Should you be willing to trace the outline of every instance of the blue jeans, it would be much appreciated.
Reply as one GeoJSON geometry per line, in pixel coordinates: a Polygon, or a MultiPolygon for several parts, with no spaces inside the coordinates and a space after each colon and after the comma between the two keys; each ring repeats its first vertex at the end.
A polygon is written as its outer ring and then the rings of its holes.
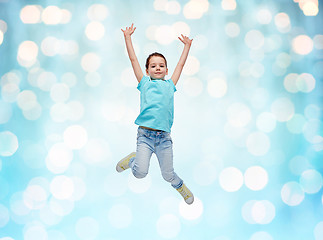
{"type": "Polygon", "coordinates": [[[172,145],[173,145],[170,133],[162,131],[158,131],[150,130],[139,127],[137,137],[137,143],[136,156],[130,160],[129,165],[131,167],[133,174],[136,178],[144,178],[148,173],[149,166],[152,153],[155,153],[158,159],[161,170],[162,175],[165,180],[170,183],[176,189],[180,188],[183,184],[183,180],[178,177],[174,171],[173,164],[173,150],[172,145]]]}

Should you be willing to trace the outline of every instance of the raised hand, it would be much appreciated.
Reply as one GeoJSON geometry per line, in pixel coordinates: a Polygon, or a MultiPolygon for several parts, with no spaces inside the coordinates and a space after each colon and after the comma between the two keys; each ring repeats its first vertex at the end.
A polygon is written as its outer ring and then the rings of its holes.
{"type": "Polygon", "coordinates": [[[182,38],[178,37],[178,39],[186,45],[186,44],[191,45],[191,44],[193,40],[194,39],[189,39],[188,37],[183,35],[184,34],[181,34],[182,38]]]}
{"type": "Polygon", "coordinates": [[[125,37],[130,36],[132,35],[136,28],[137,27],[133,27],[134,24],[132,23],[131,27],[126,27],[126,29],[125,30],[121,29],[121,30],[124,34],[125,37]]]}

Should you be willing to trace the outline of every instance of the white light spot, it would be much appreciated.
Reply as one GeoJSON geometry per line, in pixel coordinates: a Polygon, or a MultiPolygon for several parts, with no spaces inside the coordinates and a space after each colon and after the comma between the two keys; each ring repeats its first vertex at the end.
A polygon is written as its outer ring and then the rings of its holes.
{"type": "Polygon", "coordinates": [[[301,186],[296,182],[289,182],[285,184],[284,185],[281,190],[281,197],[284,203],[285,203],[290,206],[296,206],[300,204],[304,199],[304,192],[301,186]]]}
{"type": "Polygon", "coordinates": [[[257,166],[252,166],[254,167],[250,167],[245,171],[244,178],[245,185],[250,189],[254,191],[262,190],[267,184],[268,182],[268,176],[267,172],[264,168],[257,166]]]}
{"type": "Polygon", "coordinates": [[[61,143],[57,143],[51,147],[47,156],[46,161],[47,168],[52,172],[55,173],[61,173],[67,170],[73,158],[73,153],[70,148],[68,148],[65,144],[61,143]]]}
{"type": "Polygon", "coordinates": [[[317,171],[313,169],[309,169],[311,170],[307,170],[302,173],[300,179],[300,185],[304,191],[305,192],[309,194],[314,194],[318,192],[319,192],[322,187],[323,183],[322,175],[317,171]]]}
{"type": "Polygon", "coordinates": [[[156,226],[158,234],[162,237],[168,239],[176,238],[180,231],[181,227],[180,221],[179,220],[175,215],[171,214],[164,214],[166,215],[162,215],[158,220],[156,226]]]}
{"type": "Polygon", "coordinates": [[[291,27],[290,23],[290,19],[288,15],[284,12],[276,14],[274,21],[275,19],[275,24],[278,30],[282,33],[286,33],[290,31],[291,27]]]}
{"type": "Polygon", "coordinates": [[[30,67],[36,62],[38,54],[38,47],[36,43],[32,41],[23,41],[19,46],[18,50],[17,59],[20,65],[26,67],[30,67]]]}
{"type": "Polygon", "coordinates": [[[165,25],[161,25],[163,26],[158,27],[155,32],[155,38],[157,42],[163,45],[167,45],[171,43],[174,39],[173,30],[171,26],[165,25]]]}
{"type": "Polygon", "coordinates": [[[305,35],[300,35],[296,37],[292,40],[292,48],[295,53],[302,55],[306,55],[312,52],[314,44],[313,45],[313,41],[309,36],[305,35]]]}
{"type": "Polygon", "coordinates": [[[79,125],[73,125],[66,128],[66,130],[64,132],[64,142],[66,145],[67,146],[72,149],[81,149],[87,142],[88,141],[87,132],[85,128],[79,125]]]}
{"type": "Polygon", "coordinates": [[[235,127],[244,127],[250,122],[251,118],[251,112],[249,108],[245,105],[241,103],[238,102],[236,103],[231,104],[227,110],[227,117],[230,124],[235,127]]]}
{"type": "Polygon", "coordinates": [[[53,196],[58,199],[62,200],[63,199],[68,199],[73,195],[74,189],[74,183],[71,178],[68,177],[64,175],[60,175],[55,177],[54,178],[50,184],[50,190],[53,196]]]}
{"type": "Polygon", "coordinates": [[[28,5],[24,7],[23,7],[20,12],[20,17],[21,21],[25,24],[33,24],[40,23],[41,19],[41,11],[43,10],[41,6],[39,5],[28,5]]]}
{"type": "Polygon", "coordinates": [[[200,63],[198,59],[196,57],[192,56],[188,56],[188,57],[183,69],[183,73],[189,76],[191,76],[195,74],[199,71],[200,67],[200,63]]]}
{"type": "Polygon", "coordinates": [[[296,85],[299,91],[303,92],[308,93],[314,90],[315,89],[316,81],[314,77],[311,74],[307,73],[303,73],[299,75],[298,76],[296,79],[296,85]]]}
{"type": "Polygon", "coordinates": [[[227,84],[226,80],[222,78],[215,78],[208,81],[207,89],[210,96],[217,98],[220,98],[226,95],[228,87],[227,84]]]}
{"type": "Polygon", "coordinates": [[[186,94],[193,97],[199,96],[202,93],[203,89],[203,83],[197,78],[188,78],[184,80],[183,87],[186,94]]]}
{"type": "Polygon", "coordinates": [[[272,113],[268,112],[263,112],[257,117],[256,124],[258,129],[262,131],[267,133],[271,132],[275,129],[276,125],[276,119],[274,115],[272,113]]]}
{"type": "Polygon", "coordinates": [[[94,72],[98,70],[101,65],[101,60],[99,56],[97,54],[93,53],[88,53],[83,56],[81,61],[81,65],[84,71],[89,72],[94,72]]]}
{"type": "Polygon", "coordinates": [[[172,15],[176,15],[180,13],[181,9],[181,5],[176,1],[168,1],[165,8],[166,8],[166,13],[172,15]]]}
{"type": "Polygon", "coordinates": [[[57,81],[56,75],[52,72],[42,72],[38,77],[37,81],[37,85],[41,90],[46,91],[50,91],[52,87],[57,81]]]}
{"type": "Polygon", "coordinates": [[[48,197],[46,192],[41,186],[37,185],[31,185],[27,187],[23,194],[23,199],[26,206],[31,209],[40,209],[45,206],[47,200],[47,196],[48,197]]]}
{"type": "Polygon", "coordinates": [[[182,217],[187,220],[193,220],[197,219],[201,217],[203,213],[203,204],[201,200],[195,196],[193,204],[189,205],[182,200],[179,205],[179,212],[182,217]]]}
{"type": "Polygon", "coordinates": [[[251,49],[257,49],[261,48],[264,44],[264,36],[260,31],[256,30],[251,30],[246,34],[245,38],[245,42],[247,46],[251,49]]]}
{"type": "Polygon", "coordinates": [[[239,169],[233,167],[229,167],[221,171],[220,175],[219,176],[219,181],[220,185],[225,191],[230,192],[234,192],[239,190],[243,184],[243,175],[239,169]]]}
{"type": "Polygon", "coordinates": [[[260,10],[257,13],[257,19],[260,24],[269,24],[271,22],[272,18],[272,14],[270,10],[265,8],[260,10]]]}
{"type": "Polygon", "coordinates": [[[232,38],[237,37],[240,33],[240,28],[238,24],[234,22],[230,22],[228,23],[227,23],[225,27],[225,31],[228,36],[232,38]]]}
{"type": "Polygon", "coordinates": [[[133,174],[129,174],[128,181],[128,185],[131,191],[135,193],[143,193],[147,192],[150,188],[152,183],[151,184],[151,179],[150,175],[148,175],[144,178],[143,179],[139,179],[134,177],[133,174]]]}
{"type": "Polygon", "coordinates": [[[9,131],[3,131],[5,132],[0,132],[0,156],[2,156],[6,157],[11,156],[17,151],[18,147],[18,140],[17,136],[13,133],[9,131]]]}
{"type": "Polygon", "coordinates": [[[271,111],[275,116],[277,120],[277,121],[284,122],[288,121],[289,120],[293,117],[294,113],[294,105],[291,101],[291,100],[285,97],[277,99],[272,103],[271,107],[271,111]]]}
{"type": "Polygon", "coordinates": [[[58,102],[66,102],[64,101],[68,100],[70,94],[70,90],[68,86],[64,83],[57,83],[53,85],[50,91],[50,95],[53,101],[58,102]]]}
{"type": "Polygon", "coordinates": [[[25,230],[24,235],[24,240],[48,240],[48,234],[45,228],[41,225],[32,225],[25,230]]]}
{"type": "Polygon", "coordinates": [[[107,7],[103,4],[94,4],[90,6],[87,13],[88,18],[93,21],[102,21],[106,19],[109,14],[109,11],[107,7]]]}
{"type": "Polygon", "coordinates": [[[89,40],[95,41],[99,40],[103,38],[105,33],[105,28],[103,24],[101,22],[93,21],[86,26],[85,33],[89,40]]]}
{"type": "Polygon", "coordinates": [[[269,137],[265,134],[261,132],[253,132],[247,137],[246,144],[249,153],[250,152],[252,155],[257,156],[262,156],[266,155],[270,148],[270,141],[269,137]]]}
{"type": "Polygon", "coordinates": [[[185,18],[190,19],[198,19],[202,17],[208,10],[209,6],[209,4],[208,0],[191,0],[185,4],[183,11],[185,18]]]}
{"type": "Polygon", "coordinates": [[[42,13],[42,20],[45,24],[50,25],[55,25],[60,23],[62,18],[62,12],[60,8],[56,6],[47,6],[42,13]]]}

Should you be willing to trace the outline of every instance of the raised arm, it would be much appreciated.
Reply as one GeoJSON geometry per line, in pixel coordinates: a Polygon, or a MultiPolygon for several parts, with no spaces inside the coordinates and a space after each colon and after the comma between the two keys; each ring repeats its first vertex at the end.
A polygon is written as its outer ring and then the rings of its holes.
{"type": "Polygon", "coordinates": [[[125,30],[121,29],[124,35],[126,46],[129,58],[131,62],[132,66],[133,69],[138,82],[140,82],[143,76],[143,73],[141,69],[137,58],[132,44],[131,36],[135,30],[136,28],[133,27],[133,23],[131,26],[132,27],[126,27],[126,29],[125,30]]]}
{"type": "Polygon", "coordinates": [[[184,48],[178,63],[171,78],[174,84],[175,85],[176,85],[178,81],[187,58],[191,45],[193,39],[189,39],[188,37],[182,35],[181,34],[182,38],[178,37],[180,41],[184,43],[184,48]]]}

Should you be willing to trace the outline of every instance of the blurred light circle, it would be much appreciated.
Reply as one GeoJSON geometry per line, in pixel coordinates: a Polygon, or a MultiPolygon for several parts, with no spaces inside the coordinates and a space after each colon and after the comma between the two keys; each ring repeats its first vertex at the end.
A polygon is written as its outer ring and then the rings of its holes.
{"type": "Polygon", "coordinates": [[[48,234],[45,228],[41,225],[31,225],[31,226],[26,228],[24,234],[24,240],[48,240],[48,234]]]}
{"type": "Polygon", "coordinates": [[[163,45],[167,45],[171,43],[174,40],[173,29],[171,26],[165,25],[161,25],[163,26],[158,27],[155,32],[155,38],[157,42],[163,45]]]}
{"type": "Polygon", "coordinates": [[[143,179],[139,179],[133,176],[133,174],[129,174],[128,181],[128,186],[131,191],[135,193],[143,193],[147,192],[150,188],[152,184],[152,183],[150,175],[148,175],[144,178],[143,179]]]}
{"type": "Polygon", "coordinates": [[[101,138],[96,138],[92,139],[89,139],[86,144],[80,152],[81,152],[82,157],[81,157],[83,161],[90,164],[99,163],[101,162],[110,163],[109,158],[111,154],[110,146],[108,142],[105,140],[101,138]]]}
{"type": "Polygon", "coordinates": [[[271,22],[272,18],[272,14],[270,10],[265,8],[262,8],[264,9],[260,9],[257,13],[257,16],[256,16],[259,23],[262,24],[269,24],[271,22]]]}
{"type": "MultiPolygon", "coordinates": [[[[190,26],[186,23],[181,21],[177,21],[179,22],[176,22],[171,26],[172,28],[174,39],[174,40],[178,40],[178,37],[181,37],[182,39],[181,34],[182,34],[189,37],[190,33],[191,29],[190,31],[190,26]]],[[[190,38],[191,40],[191,37],[190,38]]]]}
{"type": "Polygon", "coordinates": [[[33,108],[37,103],[37,99],[36,95],[33,91],[29,90],[24,90],[18,94],[17,101],[18,106],[23,110],[29,110],[33,108]]]}
{"type": "Polygon", "coordinates": [[[316,81],[315,80],[315,79],[311,74],[307,73],[303,73],[299,75],[298,76],[296,80],[296,85],[299,91],[307,93],[312,92],[310,91],[314,90],[316,81]]]}
{"type": "Polygon", "coordinates": [[[186,63],[183,69],[183,73],[190,76],[196,74],[200,69],[200,63],[198,59],[196,57],[192,56],[188,56],[186,63]]]}
{"type": "Polygon", "coordinates": [[[50,110],[50,115],[53,121],[56,122],[63,122],[69,119],[70,111],[70,109],[68,105],[64,103],[57,103],[53,105],[50,110]]]}
{"type": "Polygon", "coordinates": [[[161,237],[168,239],[176,238],[178,235],[181,229],[181,226],[180,221],[175,215],[171,214],[167,214],[163,215],[158,219],[156,224],[157,232],[161,237]]]}
{"type": "Polygon", "coordinates": [[[7,24],[4,20],[0,19],[0,33],[1,31],[4,35],[7,31],[7,27],[8,28],[7,24]]]}
{"type": "Polygon", "coordinates": [[[44,55],[49,56],[54,56],[59,53],[61,47],[60,42],[58,39],[52,36],[47,36],[49,37],[44,38],[42,42],[41,43],[41,49],[44,55]]]}
{"type": "Polygon", "coordinates": [[[0,228],[2,228],[6,226],[10,219],[9,212],[8,210],[4,205],[0,204],[0,228]]]}
{"type": "Polygon", "coordinates": [[[22,60],[18,62],[23,66],[28,67],[34,64],[36,61],[38,54],[38,47],[36,43],[32,41],[24,41],[19,45],[18,50],[17,56],[18,60],[22,60]]]}
{"type": "Polygon", "coordinates": [[[43,71],[45,72],[41,72],[37,79],[37,84],[40,89],[44,91],[50,91],[53,85],[57,82],[57,78],[55,74],[52,72],[47,72],[43,71]]]}
{"type": "Polygon", "coordinates": [[[257,201],[255,200],[251,200],[247,201],[242,207],[241,212],[243,218],[246,222],[250,224],[254,224],[256,223],[253,217],[252,216],[252,209],[254,205],[257,201]]]}
{"type": "Polygon", "coordinates": [[[117,229],[122,229],[126,228],[132,223],[133,219],[133,217],[131,209],[127,205],[123,204],[115,204],[117,205],[113,205],[108,214],[108,218],[111,225],[113,227],[117,229]]]}
{"type": "Polygon", "coordinates": [[[290,24],[290,19],[288,15],[286,13],[282,12],[275,15],[275,24],[277,28],[280,32],[285,33],[289,32],[291,27],[290,24]]]}
{"type": "Polygon", "coordinates": [[[239,169],[232,167],[228,167],[221,171],[220,175],[219,176],[219,181],[220,185],[225,191],[230,192],[234,192],[239,190],[243,184],[243,175],[239,169]]]}
{"type": "Polygon", "coordinates": [[[4,124],[6,123],[10,120],[12,115],[12,111],[11,104],[5,102],[1,100],[0,101],[0,124],[4,124]]]}
{"type": "Polygon", "coordinates": [[[249,30],[246,35],[244,40],[245,40],[246,45],[251,49],[257,49],[261,48],[264,44],[264,36],[260,31],[256,30],[249,30]]]}
{"type": "Polygon", "coordinates": [[[60,23],[61,22],[62,14],[61,9],[59,7],[55,6],[49,6],[45,8],[42,13],[42,20],[45,24],[50,25],[55,25],[60,23]]]}
{"type": "Polygon", "coordinates": [[[88,85],[92,87],[96,87],[96,86],[100,85],[101,81],[101,75],[99,73],[95,72],[89,72],[91,73],[87,73],[85,77],[85,80],[88,85]]]}
{"type": "Polygon", "coordinates": [[[62,143],[55,143],[50,149],[46,159],[46,164],[48,169],[52,172],[57,173],[61,173],[67,170],[68,167],[73,158],[73,154],[72,150],[62,143]]]}
{"type": "Polygon", "coordinates": [[[87,188],[85,183],[82,178],[78,177],[73,177],[72,179],[74,184],[74,188],[73,195],[68,199],[72,202],[70,203],[73,203],[73,201],[79,201],[84,198],[85,195],[87,191],[87,188]]]}
{"type": "Polygon", "coordinates": [[[208,12],[209,4],[208,0],[189,0],[185,5],[183,11],[185,18],[190,19],[198,19],[202,17],[204,13],[208,12]]]}
{"type": "Polygon", "coordinates": [[[252,235],[249,240],[274,240],[272,236],[269,233],[262,231],[258,232],[257,232],[252,235]]]}
{"type": "Polygon", "coordinates": [[[216,180],[217,176],[217,170],[213,163],[210,161],[201,161],[203,162],[199,162],[194,168],[193,174],[195,182],[197,182],[199,185],[204,186],[210,185],[216,180]]]}
{"type": "Polygon", "coordinates": [[[103,4],[93,4],[88,8],[87,15],[90,20],[95,21],[102,21],[106,19],[109,14],[109,11],[107,7],[103,4]]]}
{"type": "Polygon", "coordinates": [[[154,9],[158,11],[165,11],[166,9],[166,5],[167,7],[168,0],[155,0],[154,3],[154,9]]]}
{"type": "Polygon", "coordinates": [[[82,217],[84,218],[80,218],[77,222],[75,228],[76,235],[81,239],[86,240],[90,240],[97,239],[100,229],[99,228],[99,223],[94,218],[90,217],[82,217]]]}
{"type": "Polygon", "coordinates": [[[286,67],[290,66],[291,62],[291,56],[287,53],[283,52],[279,54],[276,58],[276,63],[279,67],[284,68],[288,68],[286,67]]]}
{"type": "Polygon", "coordinates": [[[3,43],[4,35],[2,31],[0,29],[0,45],[3,43]]]}
{"type": "MultiPolygon", "coordinates": [[[[149,25],[147,28],[145,34],[146,32],[146,37],[150,40],[157,40],[155,39],[156,33],[156,29],[157,31],[158,26],[154,25],[149,25]]],[[[148,51],[151,52],[153,51],[148,51]]]]}
{"type": "Polygon", "coordinates": [[[263,112],[257,117],[256,121],[256,125],[258,129],[264,132],[268,133],[273,131],[276,127],[276,119],[274,115],[272,113],[268,112],[263,112]]]}
{"type": "Polygon", "coordinates": [[[119,102],[106,102],[108,103],[104,103],[101,107],[101,112],[104,118],[109,121],[114,122],[120,121],[125,115],[126,113],[126,106],[123,104],[119,102]]]}
{"type": "Polygon", "coordinates": [[[256,78],[261,78],[259,77],[263,76],[264,72],[265,72],[265,68],[263,64],[257,62],[255,63],[254,63],[251,65],[250,72],[252,76],[256,78]]]}
{"type": "Polygon", "coordinates": [[[68,119],[72,121],[76,121],[81,120],[84,114],[84,108],[82,104],[80,102],[76,101],[72,101],[68,103],[66,104],[68,105],[64,105],[67,107],[68,111],[67,110],[68,118],[68,119]]]}
{"type": "Polygon", "coordinates": [[[172,15],[176,15],[180,13],[181,9],[181,4],[176,1],[168,1],[166,4],[165,9],[166,13],[172,15]]]}
{"type": "Polygon", "coordinates": [[[26,206],[31,209],[40,209],[45,206],[45,205],[47,201],[47,197],[48,197],[46,192],[41,186],[37,185],[31,185],[27,187],[23,194],[23,199],[26,206]]]}
{"type": "Polygon", "coordinates": [[[193,97],[199,96],[202,93],[203,89],[203,83],[197,78],[188,78],[184,80],[183,87],[186,94],[193,97]]]}
{"type": "Polygon", "coordinates": [[[284,97],[276,99],[273,103],[272,102],[271,109],[272,113],[274,114],[277,120],[277,121],[284,122],[288,121],[289,120],[293,117],[295,109],[294,105],[291,101],[291,100],[285,97],[284,97]]]}
{"type": "Polygon", "coordinates": [[[19,86],[17,84],[13,83],[6,83],[3,87],[2,85],[1,91],[2,99],[6,102],[14,102],[16,101],[18,96],[20,92],[19,86]]]}
{"type": "Polygon", "coordinates": [[[321,221],[317,223],[314,229],[314,232],[315,240],[318,240],[323,239],[323,221],[321,221]]]}
{"type": "Polygon", "coordinates": [[[50,184],[50,190],[53,196],[58,199],[62,200],[63,199],[68,199],[73,195],[74,189],[75,187],[73,182],[72,179],[64,175],[60,175],[54,177],[50,184]]]}
{"type": "Polygon", "coordinates": [[[301,175],[301,173],[308,169],[312,168],[312,167],[309,162],[307,158],[303,156],[295,156],[290,160],[289,165],[289,167],[291,172],[296,175],[301,175]]]}
{"type": "Polygon", "coordinates": [[[302,55],[306,55],[310,53],[313,49],[313,45],[314,45],[312,40],[309,36],[305,35],[300,35],[296,37],[292,40],[292,48],[295,53],[302,55]]]}
{"type": "Polygon", "coordinates": [[[316,35],[315,35],[313,39],[314,45],[315,48],[320,50],[323,49],[323,36],[322,34],[318,34],[316,35]]]}
{"type": "Polygon", "coordinates": [[[86,144],[88,140],[87,133],[86,129],[83,126],[79,125],[72,125],[65,129],[64,134],[64,142],[66,145],[67,146],[72,149],[81,149],[86,144]]]}
{"type": "Polygon", "coordinates": [[[250,152],[252,155],[257,156],[262,156],[266,155],[270,148],[270,141],[269,137],[265,134],[261,132],[253,132],[247,137],[246,144],[249,153],[250,152]]]}
{"type": "Polygon", "coordinates": [[[284,79],[284,86],[287,91],[293,93],[297,93],[299,90],[296,84],[297,78],[298,78],[298,74],[294,73],[289,73],[284,79]]]}
{"type": "Polygon", "coordinates": [[[23,7],[20,12],[20,17],[21,21],[25,24],[33,24],[40,23],[41,19],[41,17],[42,7],[39,5],[28,5],[24,7],[23,7]]]}
{"type": "Polygon", "coordinates": [[[244,178],[245,185],[250,189],[254,191],[258,191],[261,190],[267,185],[268,181],[268,176],[267,171],[263,168],[259,166],[252,166],[254,167],[250,167],[245,171],[244,178]]]}
{"type": "Polygon", "coordinates": [[[65,24],[69,23],[72,17],[72,16],[71,12],[66,9],[61,9],[61,15],[60,24],[65,24]]]}
{"type": "Polygon", "coordinates": [[[284,185],[281,190],[281,197],[284,203],[285,203],[290,206],[296,206],[300,204],[304,199],[305,195],[303,190],[301,186],[296,182],[289,182],[285,184],[284,185]]]}
{"type": "Polygon", "coordinates": [[[288,129],[291,133],[298,134],[302,133],[303,132],[303,128],[306,122],[306,120],[304,116],[300,114],[295,114],[291,119],[286,122],[286,125],[288,129]]]}
{"type": "Polygon", "coordinates": [[[40,104],[37,101],[36,103],[33,107],[32,109],[24,110],[23,111],[23,116],[28,120],[36,120],[40,118],[42,112],[42,108],[40,104]]]}
{"type": "Polygon", "coordinates": [[[251,211],[251,215],[255,222],[259,224],[269,224],[274,219],[275,215],[275,208],[273,204],[269,201],[265,200],[261,201],[256,201],[253,205],[251,211]]]}
{"type": "Polygon", "coordinates": [[[53,198],[51,200],[50,198],[49,204],[50,210],[55,214],[62,217],[63,216],[69,215],[72,211],[74,207],[74,202],[69,200],[60,200],[53,198]]]}
{"type": "Polygon", "coordinates": [[[235,10],[237,5],[236,1],[234,0],[223,0],[221,1],[221,5],[223,9],[224,10],[235,10]]]}
{"type": "Polygon", "coordinates": [[[201,217],[203,213],[203,204],[201,200],[195,196],[193,204],[189,205],[183,200],[180,202],[179,207],[179,212],[182,217],[187,220],[193,220],[197,219],[201,217]]]}
{"type": "Polygon", "coordinates": [[[101,22],[93,21],[86,26],[85,33],[87,37],[91,40],[95,41],[99,40],[103,38],[105,33],[105,29],[104,25],[101,22]]]}
{"type": "Polygon", "coordinates": [[[300,185],[304,191],[305,192],[309,194],[313,194],[319,192],[322,187],[323,183],[322,175],[317,171],[313,169],[310,169],[303,172],[300,177],[300,185]]]}
{"type": "Polygon", "coordinates": [[[235,127],[245,127],[251,121],[251,117],[252,118],[250,109],[244,104],[237,102],[238,103],[234,103],[229,106],[226,112],[227,117],[230,124],[235,127]]]}
{"type": "Polygon", "coordinates": [[[237,37],[240,33],[240,28],[238,24],[234,22],[230,22],[226,24],[225,28],[225,32],[228,36],[232,38],[237,37]]]}
{"type": "Polygon", "coordinates": [[[88,53],[83,56],[81,61],[81,65],[84,71],[89,72],[94,72],[98,70],[101,65],[101,60],[99,56],[97,54],[93,53],[88,53]]]}
{"type": "Polygon", "coordinates": [[[302,9],[305,16],[316,16],[318,14],[319,10],[318,5],[318,1],[315,2],[311,1],[306,1],[303,6],[302,9]]]}
{"type": "Polygon", "coordinates": [[[50,95],[53,101],[58,102],[66,102],[64,101],[68,100],[70,94],[70,90],[68,86],[64,83],[55,83],[52,87],[50,91],[50,95]]]}
{"type": "Polygon", "coordinates": [[[214,78],[208,81],[207,89],[209,94],[209,95],[216,98],[220,98],[226,95],[228,87],[227,84],[226,80],[222,78],[214,78]]]}
{"type": "Polygon", "coordinates": [[[18,140],[17,136],[13,133],[9,131],[2,131],[4,132],[0,132],[0,156],[6,157],[11,156],[17,151],[18,147],[18,140]]]}
{"type": "Polygon", "coordinates": [[[308,104],[310,105],[307,105],[304,111],[305,115],[306,118],[309,119],[319,119],[320,117],[320,109],[317,105],[313,104],[308,104]]]}

